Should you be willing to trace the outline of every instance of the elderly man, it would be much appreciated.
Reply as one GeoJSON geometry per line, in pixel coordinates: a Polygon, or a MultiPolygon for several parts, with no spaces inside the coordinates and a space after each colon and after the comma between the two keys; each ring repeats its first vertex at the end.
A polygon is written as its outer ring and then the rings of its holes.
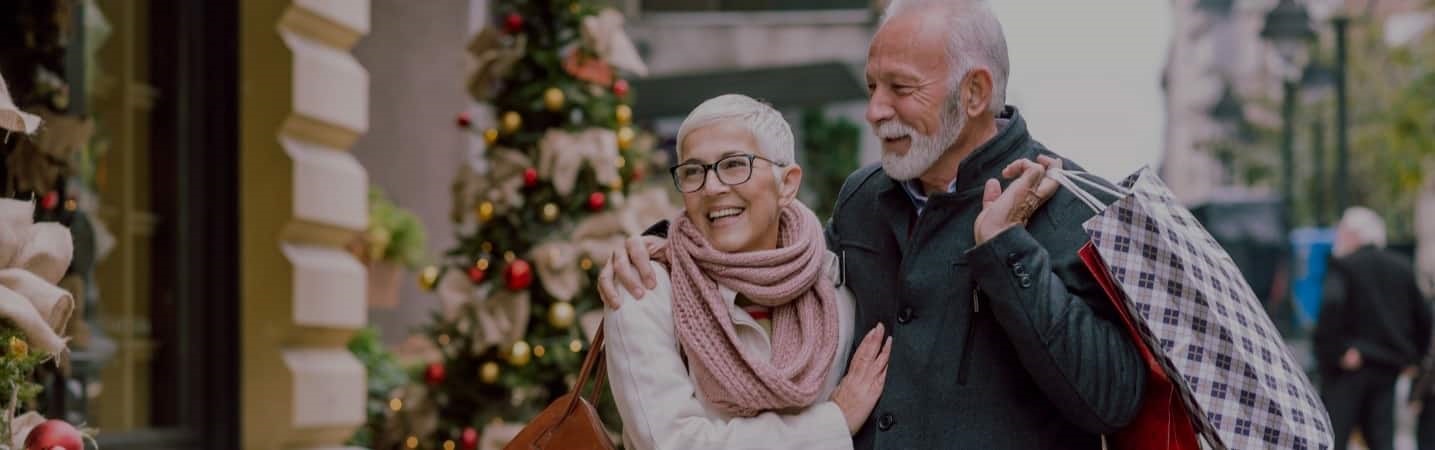
{"type": "Polygon", "coordinates": [[[1345,449],[1353,428],[1360,427],[1370,450],[1390,450],[1394,445],[1395,383],[1401,372],[1416,365],[1425,352],[1431,331],[1431,311],[1419,293],[1411,263],[1406,259],[1384,249],[1386,232],[1383,220],[1368,208],[1354,207],[1345,212],[1338,226],[1333,250],[1334,256],[1324,283],[1322,305],[1313,339],[1313,345],[1322,381],[1322,395],[1332,421],[1336,450],[1345,449]]]}
{"type": "MultiPolygon", "coordinates": [[[[871,43],[866,71],[870,96],[866,118],[882,142],[882,163],[857,170],[843,185],[827,230],[828,247],[839,255],[843,279],[857,299],[856,330],[868,330],[881,322],[893,337],[888,380],[877,407],[854,439],[856,448],[1100,449],[1100,434],[1117,430],[1133,417],[1145,386],[1144,366],[1112,306],[1076,254],[1087,238],[1080,225],[1093,213],[1066,190],[1050,194],[1037,184],[1043,169],[1034,159],[1059,164],[1054,154],[1033,139],[1017,109],[1003,104],[1009,63],[1001,26],[986,2],[977,0],[893,1],[871,43]],[[1021,176],[1004,187],[997,181],[1021,176]]],[[[643,240],[635,238],[613,255],[598,282],[606,300],[616,298],[614,278],[637,297],[653,286],[643,240]]]]}

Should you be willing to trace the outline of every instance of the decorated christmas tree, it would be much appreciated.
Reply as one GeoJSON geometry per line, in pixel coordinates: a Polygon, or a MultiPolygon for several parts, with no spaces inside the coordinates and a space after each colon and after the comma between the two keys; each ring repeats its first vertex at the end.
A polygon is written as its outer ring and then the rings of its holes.
{"type": "Polygon", "coordinates": [[[649,157],[653,139],[635,130],[627,76],[641,76],[647,70],[623,29],[623,15],[582,0],[504,0],[492,2],[494,23],[478,33],[468,47],[477,64],[467,92],[478,102],[491,105],[497,125],[483,128],[465,112],[456,121],[484,144],[462,166],[454,184],[452,217],[459,231],[458,246],[446,253],[443,265],[424,269],[419,282],[438,293],[441,307],[424,331],[436,354],[412,383],[390,394],[390,415],[373,448],[471,449],[501,446],[522,424],[570,388],[601,317],[601,302],[591,283],[600,263],[624,237],[675,211],[667,189],[638,183],[660,163],[649,157]]]}

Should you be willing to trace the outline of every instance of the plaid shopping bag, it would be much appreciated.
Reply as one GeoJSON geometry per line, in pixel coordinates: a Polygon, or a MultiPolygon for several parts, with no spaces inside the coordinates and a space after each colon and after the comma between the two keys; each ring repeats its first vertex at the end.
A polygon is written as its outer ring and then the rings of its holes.
{"type": "Polygon", "coordinates": [[[1122,299],[1142,338],[1166,372],[1190,414],[1194,427],[1213,447],[1228,449],[1330,449],[1333,442],[1328,414],[1319,397],[1230,256],[1185,208],[1176,203],[1168,187],[1147,167],[1125,179],[1116,190],[1082,178],[1083,174],[1055,171],[1050,175],[1099,213],[1083,224],[1110,279],[1117,283],[1122,299]],[[1077,184],[1118,194],[1119,199],[1106,206],[1077,184]]]}

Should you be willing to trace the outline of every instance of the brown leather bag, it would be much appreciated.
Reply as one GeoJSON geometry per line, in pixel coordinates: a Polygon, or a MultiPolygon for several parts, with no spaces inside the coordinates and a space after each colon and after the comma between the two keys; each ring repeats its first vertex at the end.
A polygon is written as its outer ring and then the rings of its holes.
{"type": "Polygon", "coordinates": [[[611,450],[615,448],[604,425],[599,419],[596,407],[603,394],[605,371],[600,363],[604,349],[604,333],[601,323],[582,366],[577,382],[570,392],[558,398],[529,422],[518,435],[505,446],[504,450],[540,450],[544,449],[585,450],[611,450]],[[590,377],[594,381],[588,400],[581,395],[590,377]]]}

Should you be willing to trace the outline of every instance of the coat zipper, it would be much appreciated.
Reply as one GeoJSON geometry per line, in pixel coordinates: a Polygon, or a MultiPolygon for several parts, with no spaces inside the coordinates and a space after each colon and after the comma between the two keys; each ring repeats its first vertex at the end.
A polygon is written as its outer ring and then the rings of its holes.
{"type": "Polygon", "coordinates": [[[978,289],[973,289],[972,294],[972,313],[969,320],[969,324],[959,365],[958,372],[958,381],[959,385],[966,385],[968,381],[968,374],[970,370],[971,361],[970,360],[976,331],[978,316],[980,312],[980,298],[978,289]]]}

